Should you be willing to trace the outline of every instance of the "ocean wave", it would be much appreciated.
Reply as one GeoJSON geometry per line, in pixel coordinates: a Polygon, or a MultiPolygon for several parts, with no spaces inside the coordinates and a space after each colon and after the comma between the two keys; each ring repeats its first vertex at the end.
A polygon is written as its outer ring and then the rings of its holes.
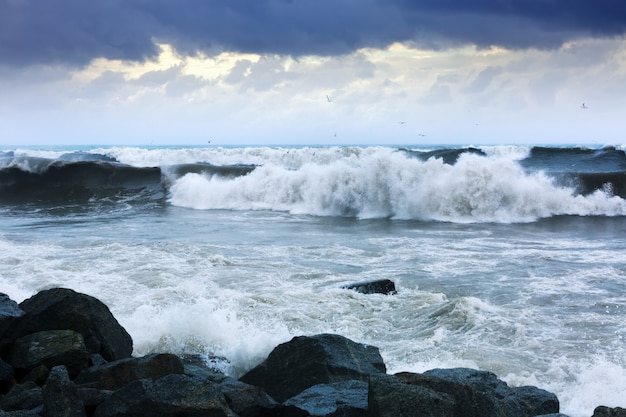
{"type": "Polygon", "coordinates": [[[4,151],[0,158],[0,202],[15,204],[42,201],[74,203],[104,198],[130,201],[140,204],[147,201],[196,209],[269,210],[320,216],[407,219],[426,221],[472,222],[529,222],[558,215],[595,216],[626,216],[626,154],[615,146],[597,149],[580,147],[566,148],[515,146],[434,148],[334,146],[328,147],[161,148],[149,149],[126,147],[93,149],[89,151],[59,152],[52,158],[43,157],[44,152],[4,151]]]}

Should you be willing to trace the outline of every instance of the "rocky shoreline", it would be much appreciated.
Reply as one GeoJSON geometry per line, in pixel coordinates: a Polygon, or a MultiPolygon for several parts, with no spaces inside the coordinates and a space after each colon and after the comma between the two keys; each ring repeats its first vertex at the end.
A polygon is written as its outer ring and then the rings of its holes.
{"type": "MultiPolygon", "coordinates": [[[[355,342],[335,333],[296,337],[276,347],[263,362],[238,379],[220,373],[195,356],[179,356],[168,353],[132,357],[133,344],[130,336],[111,314],[107,306],[95,298],[69,289],[55,288],[40,292],[19,304],[0,292],[0,416],[87,416],[91,417],[146,416],[304,417],[309,416],[342,417],[402,417],[406,416],[451,417],[506,417],[561,416],[556,395],[536,387],[510,387],[490,372],[463,368],[430,370],[422,374],[405,372],[389,375],[377,347],[355,342]]],[[[626,409],[597,407],[592,417],[626,417],[626,409]]]]}

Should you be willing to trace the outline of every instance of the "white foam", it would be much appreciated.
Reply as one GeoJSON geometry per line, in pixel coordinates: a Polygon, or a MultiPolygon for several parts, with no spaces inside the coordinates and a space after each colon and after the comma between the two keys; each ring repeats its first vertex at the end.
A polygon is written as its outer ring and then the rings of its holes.
{"type": "Polygon", "coordinates": [[[504,158],[491,158],[468,154],[462,155],[454,166],[445,164],[439,159],[431,159],[425,162],[407,157],[400,153],[380,152],[346,159],[339,159],[327,164],[309,162],[294,170],[271,163],[261,166],[246,176],[228,180],[204,177],[197,174],[189,174],[175,182],[171,188],[170,202],[175,205],[199,209],[274,210],[325,216],[352,216],[360,218],[392,218],[464,222],[526,222],[555,215],[626,215],[626,200],[599,191],[589,196],[575,195],[572,189],[560,187],[542,173],[527,174],[515,161],[504,158]]]}

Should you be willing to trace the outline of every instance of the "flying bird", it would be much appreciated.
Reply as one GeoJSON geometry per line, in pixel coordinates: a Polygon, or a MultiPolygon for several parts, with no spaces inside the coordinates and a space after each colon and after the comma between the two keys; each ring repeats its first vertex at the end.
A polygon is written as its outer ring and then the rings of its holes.
{"type": "Polygon", "coordinates": [[[329,103],[333,102],[332,101],[331,98],[327,95],[326,94],[326,98],[329,103]]]}
{"type": "Polygon", "coordinates": [[[581,106],[581,109],[588,109],[588,106],[583,102],[581,106]]]}

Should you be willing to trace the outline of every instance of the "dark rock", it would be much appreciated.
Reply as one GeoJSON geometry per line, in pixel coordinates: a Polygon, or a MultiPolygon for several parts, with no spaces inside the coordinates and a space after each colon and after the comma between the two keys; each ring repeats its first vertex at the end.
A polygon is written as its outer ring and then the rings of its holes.
{"type": "Polygon", "coordinates": [[[32,409],[43,405],[43,399],[42,388],[31,382],[15,385],[7,394],[0,399],[0,409],[7,411],[23,410],[32,409]]]}
{"type": "Polygon", "coordinates": [[[321,335],[296,337],[289,341],[278,346],[271,352],[266,360],[240,378],[242,382],[261,387],[277,401],[282,402],[314,385],[331,383],[349,380],[358,380],[367,381],[370,374],[387,372],[377,347],[356,343],[340,335],[326,334],[321,335]]]}
{"type": "Polygon", "coordinates": [[[204,357],[200,355],[190,354],[179,356],[184,366],[184,373],[191,376],[196,376],[201,378],[210,380],[214,382],[219,383],[228,377],[221,371],[208,365],[204,357]]]}
{"type": "Polygon", "coordinates": [[[285,409],[282,415],[284,417],[297,417],[302,415],[309,416],[332,417],[364,417],[368,409],[368,383],[363,381],[344,381],[331,384],[322,384],[313,386],[284,402],[285,409]]]}
{"type": "Polygon", "coordinates": [[[122,416],[145,417],[157,416],[162,417],[186,416],[199,417],[207,416],[216,417],[237,417],[235,413],[229,408],[224,397],[215,383],[186,375],[173,374],[155,380],[149,379],[144,379],[133,382],[115,392],[97,407],[93,417],[118,417],[122,416]]]}
{"type": "Polygon", "coordinates": [[[35,383],[40,386],[43,386],[49,375],[50,370],[47,366],[42,364],[36,367],[31,370],[24,376],[20,379],[19,383],[25,383],[30,381],[35,383]]]}
{"type": "Polygon", "coordinates": [[[552,413],[550,414],[544,414],[536,416],[534,417],[568,417],[570,416],[560,413],[552,413]]]}
{"type": "Polygon", "coordinates": [[[153,354],[138,358],[129,358],[107,363],[103,365],[94,366],[84,370],[75,378],[74,382],[78,385],[85,385],[91,388],[110,390],[116,390],[133,381],[148,378],[154,379],[171,374],[181,374],[185,371],[182,362],[176,355],[170,354],[153,354]]]}
{"type": "Polygon", "coordinates": [[[43,407],[40,407],[30,410],[4,411],[0,410],[0,417],[41,417],[43,414],[43,407]]]}
{"type": "Polygon", "coordinates": [[[598,406],[594,411],[593,417],[626,417],[626,409],[618,407],[614,408],[610,408],[605,406],[598,406]]]}
{"type": "Polygon", "coordinates": [[[542,414],[559,413],[559,405],[557,397],[553,394],[535,387],[523,387],[511,388],[505,382],[498,379],[493,373],[465,368],[457,368],[453,369],[437,369],[428,371],[423,374],[401,373],[395,376],[405,384],[424,387],[437,392],[446,394],[453,398],[455,403],[455,415],[467,417],[530,417],[542,414]]]}
{"type": "Polygon", "coordinates": [[[2,352],[6,351],[16,339],[32,333],[48,330],[74,330],[82,335],[88,352],[101,354],[106,360],[111,361],[130,357],[132,352],[132,338],[113,316],[107,306],[96,298],[67,289],[60,288],[42,291],[18,305],[25,313],[10,324],[4,333],[2,344],[2,352]]]}
{"type": "Polygon", "coordinates": [[[80,371],[88,366],[88,354],[81,334],[71,330],[51,330],[47,331],[42,331],[27,335],[16,340],[9,354],[9,363],[16,369],[27,372],[39,366],[44,365],[49,368],[59,365],[66,365],[72,377],[77,375],[80,371]]]}
{"type": "Polygon", "coordinates": [[[51,369],[50,374],[43,388],[43,395],[45,412],[47,417],[86,417],[85,409],[77,389],[70,380],[67,369],[63,366],[57,366],[51,369]]]}
{"type": "Polygon", "coordinates": [[[102,390],[93,388],[77,387],[78,394],[83,404],[88,415],[92,415],[98,405],[107,399],[112,395],[114,391],[108,390],[102,390]]]}
{"type": "Polygon", "coordinates": [[[5,362],[0,358],[0,394],[4,394],[13,386],[15,382],[14,375],[14,371],[13,367],[5,362]]]}
{"type": "Polygon", "coordinates": [[[396,288],[394,282],[388,279],[383,279],[379,280],[376,280],[359,282],[346,285],[341,288],[352,289],[358,292],[365,294],[386,294],[388,295],[397,293],[396,288]]]}
{"type": "Polygon", "coordinates": [[[456,402],[452,396],[423,386],[405,383],[397,376],[382,374],[374,374],[370,376],[368,399],[369,400],[367,417],[411,417],[415,416],[426,417],[450,417],[465,416],[461,414],[455,414],[456,402]]]}
{"type": "Polygon", "coordinates": [[[240,417],[265,417],[276,416],[287,417],[279,414],[280,410],[279,404],[272,398],[258,387],[247,384],[230,377],[225,377],[219,384],[219,389],[223,394],[230,408],[240,417]]]}
{"type": "Polygon", "coordinates": [[[103,365],[109,362],[105,359],[99,354],[91,354],[89,358],[89,360],[90,366],[94,366],[103,365]]]}
{"type": "Polygon", "coordinates": [[[15,318],[20,317],[25,313],[18,305],[15,301],[9,298],[9,296],[3,293],[0,293],[0,338],[1,338],[6,328],[13,322],[15,318]]]}

